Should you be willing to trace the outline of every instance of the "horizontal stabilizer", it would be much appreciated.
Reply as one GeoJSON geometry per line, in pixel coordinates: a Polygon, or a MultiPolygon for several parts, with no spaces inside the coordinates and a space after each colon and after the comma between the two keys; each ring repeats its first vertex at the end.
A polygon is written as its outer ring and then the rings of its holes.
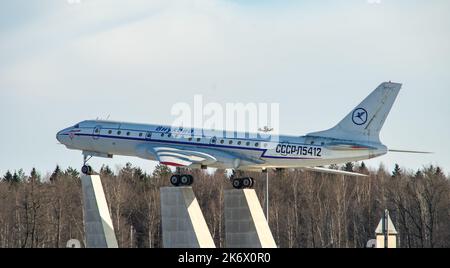
{"type": "Polygon", "coordinates": [[[389,152],[404,153],[422,154],[433,154],[433,152],[416,151],[404,150],[400,150],[390,149],[389,152]]]}
{"type": "Polygon", "coordinates": [[[344,171],[326,168],[314,167],[310,167],[312,168],[301,168],[304,170],[318,172],[330,174],[341,175],[351,176],[360,177],[368,177],[368,175],[363,174],[359,173],[344,171]]]}
{"type": "Polygon", "coordinates": [[[365,144],[354,143],[350,143],[334,142],[336,143],[331,143],[327,144],[326,148],[332,150],[348,151],[361,150],[376,150],[377,148],[373,146],[363,145],[365,144]]]}

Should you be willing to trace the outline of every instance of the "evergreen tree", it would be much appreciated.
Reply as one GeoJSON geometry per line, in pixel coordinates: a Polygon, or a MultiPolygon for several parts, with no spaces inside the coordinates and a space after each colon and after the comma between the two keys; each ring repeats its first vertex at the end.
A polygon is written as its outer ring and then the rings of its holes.
{"type": "Polygon", "coordinates": [[[394,171],[392,173],[392,178],[401,177],[402,173],[401,169],[398,164],[395,164],[394,171]]]}
{"type": "Polygon", "coordinates": [[[439,166],[437,167],[436,168],[435,175],[439,177],[445,177],[443,172],[441,168],[439,166]]]}
{"type": "Polygon", "coordinates": [[[359,167],[359,172],[364,173],[368,173],[368,170],[364,162],[365,161],[362,161],[360,166],[359,167]]]}
{"type": "Polygon", "coordinates": [[[419,178],[423,176],[423,174],[421,170],[418,170],[415,174],[414,178],[415,176],[415,178],[419,178]]]}
{"type": "Polygon", "coordinates": [[[57,165],[54,171],[50,177],[50,179],[49,177],[51,183],[53,183],[57,181],[57,180],[61,175],[62,174],[60,169],[59,165],[57,165]]]}
{"type": "Polygon", "coordinates": [[[38,183],[40,181],[40,177],[35,168],[32,168],[31,173],[30,171],[30,176],[29,181],[32,183],[38,183]]]}
{"type": "Polygon", "coordinates": [[[64,173],[65,175],[69,176],[74,179],[75,179],[79,178],[80,174],[77,170],[71,167],[68,167],[64,173]]]}
{"type": "Polygon", "coordinates": [[[353,172],[354,164],[352,162],[348,162],[344,165],[343,170],[349,172],[353,172]]]}
{"type": "Polygon", "coordinates": [[[133,178],[141,180],[145,180],[146,176],[146,175],[142,170],[142,169],[138,167],[134,167],[136,168],[133,168],[133,178]]]}
{"type": "Polygon", "coordinates": [[[10,182],[13,180],[13,176],[9,170],[8,170],[4,176],[3,179],[4,181],[9,183],[10,182]]]}
{"type": "Polygon", "coordinates": [[[23,182],[24,181],[26,176],[23,170],[24,169],[19,169],[17,173],[19,181],[19,182],[23,182]]]}
{"type": "Polygon", "coordinates": [[[12,179],[12,181],[10,182],[15,183],[19,183],[21,180],[19,174],[16,172],[14,172],[12,179]]]}
{"type": "Polygon", "coordinates": [[[125,167],[124,167],[119,171],[119,175],[117,176],[129,179],[131,179],[133,175],[133,169],[132,164],[128,162],[129,163],[126,163],[125,167]]]}
{"type": "Polygon", "coordinates": [[[172,172],[170,168],[166,165],[160,164],[158,164],[155,168],[152,175],[157,178],[163,178],[170,175],[172,172]]]}
{"type": "Polygon", "coordinates": [[[101,176],[107,176],[111,177],[115,175],[114,174],[110,167],[107,165],[102,165],[101,170],[100,168],[100,172],[101,176]]]}

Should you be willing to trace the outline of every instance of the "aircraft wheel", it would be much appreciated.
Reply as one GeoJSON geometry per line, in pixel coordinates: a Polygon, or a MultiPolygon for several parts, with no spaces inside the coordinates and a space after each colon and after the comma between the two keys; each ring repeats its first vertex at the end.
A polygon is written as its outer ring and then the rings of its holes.
{"type": "Polygon", "coordinates": [[[189,179],[189,183],[188,184],[189,186],[193,184],[194,180],[194,177],[192,175],[188,175],[189,179]]]}
{"type": "Polygon", "coordinates": [[[183,185],[190,185],[192,180],[191,177],[193,176],[187,175],[182,175],[180,179],[180,184],[183,185]]]}
{"type": "Polygon", "coordinates": [[[250,177],[251,183],[250,188],[253,188],[255,181],[254,179],[250,177]]]}
{"type": "Polygon", "coordinates": [[[87,175],[91,175],[92,173],[92,167],[88,165],[83,165],[81,170],[83,174],[87,175]]]}
{"type": "Polygon", "coordinates": [[[174,186],[179,186],[180,184],[180,176],[178,175],[172,175],[170,179],[171,184],[174,186]]]}
{"type": "Polygon", "coordinates": [[[237,178],[236,178],[232,180],[232,186],[236,189],[240,189],[242,188],[242,184],[241,179],[237,178]]]}
{"type": "Polygon", "coordinates": [[[242,180],[242,184],[243,188],[251,188],[253,184],[253,179],[249,177],[244,178],[242,180]]]}

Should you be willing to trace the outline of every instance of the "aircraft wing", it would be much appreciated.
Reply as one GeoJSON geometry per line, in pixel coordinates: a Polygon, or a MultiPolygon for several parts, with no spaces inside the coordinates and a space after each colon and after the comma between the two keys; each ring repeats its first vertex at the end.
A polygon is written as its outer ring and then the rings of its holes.
{"type": "Polygon", "coordinates": [[[173,166],[189,166],[193,164],[198,164],[205,165],[215,163],[217,160],[217,158],[210,154],[205,153],[198,151],[187,150],[185,149],[173,147],[163,146],[157,146],[152,148],[157,158],[157,160],[163,164],[173,166]]]}
{"type": "Polygon", "coordinates": [[[359,177],[368,177],[368,175],[363,174],[359,173],[351,172],[344,171],[331,169],[327,168],[315,167],[307,167],[301,169],[311,171],[318,172],[331,174],[342,175],[359,177]]]}
{"type": "Polygon", "coordinates": [[[222,151],[222,150],[198,147],[194,150],[190,148],[180,145],[168,145],[145,145],[137,149],[137,155],[148,160],[150,154],[160,163],[172,166],[183,166],[188,167],[194,165],[203,165],[207,166],[216,164],[220,164],[220,166],[225,166],[228,168],[236,168],[250,164],[260,164],[265,162],[259,159],[254,159],[247,156],[236,153],[222,151]]]}

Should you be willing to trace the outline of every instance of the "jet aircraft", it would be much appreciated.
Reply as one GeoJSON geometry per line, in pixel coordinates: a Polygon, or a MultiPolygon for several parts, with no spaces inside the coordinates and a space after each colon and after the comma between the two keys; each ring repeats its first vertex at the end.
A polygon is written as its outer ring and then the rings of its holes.
{"type": "MultiPolygon", "coordinates": [[[[69,149],[81,150],[84,157],[83,174],[92,174],[93,170],[86,162],[92,157],[104,157],[111,158],[115,155],[132,156],[155,161],[169,166],[206,169],[208,167],[241,171],[261,171],[265,172],[269,169],[300,169],[355,176],[366,176],[361,174],[324,168],[325,165],[337,164],[374,158],[386,154],[389,150],[380,140],[379,136],[381,129],[402,86],[400,83],[384,82],[375,89],[372,93],[353,109],[335,126],[327,130],[310,133],[304,136],[272,135],[257,133],[234,132],[231,136],[226,130],[218,131],[162,125],[143,124],[97,120],[83,121],[58,132],[55,138],[69,149]]],[[[188,174],[173,174],[169,181],[175,186],[192,185],[194,177],[188,174]]],[[[234,188],[251,188],[255,180],[250,177],[237,178],[232,176],[230,180],[234,188]]],[[[422,152],[393,150],[399,152],[426,153],[422,152]]]]}

